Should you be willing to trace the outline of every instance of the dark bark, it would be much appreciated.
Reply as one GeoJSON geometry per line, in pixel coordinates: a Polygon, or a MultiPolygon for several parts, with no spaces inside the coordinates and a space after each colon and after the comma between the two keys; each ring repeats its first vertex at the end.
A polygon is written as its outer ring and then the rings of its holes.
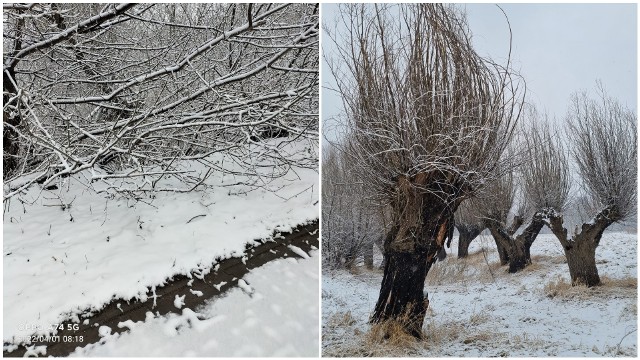
{"type": "Polygon", "coordinates": [[[505,265],[509,263],[509,257],[508,252],[504,246],[493,236],[494,238],[499,256],[500,262],[501,265],[505,265]]]}
{"type": "Polygon", "coordinates": [[[569,268],[570,276],[573,284],[583,284],[590,287],[600,285],[601,282],[596,265],[595,254],[596,248],[591,241],[582,241],[576,238],[575,245],[565,250],[565,254],[569,268]]]}
{"type": "Polygon", "coordinates": [[[544,225],[543,221],[540,214],[535,214],[530,222],[522,233],[515,237],[509,233],[511,229],[505,229],[498,221],[489,221],[488,224],[489,229],[497,244],[500,252],[500,246],[506,253],[508,258],[509,272],[514,273],[524,269],[527,265],[531,263],[530,249],[535,239],[544,225]]]}
{"type": "Polygon", "coordinates": [[[621,220],[620,214],[615,207],[608,206],[597,214],[589,223],[583,224],[580,230],[571,239],[568,235],[568,232],[564,226],[562,216],[554,211],[549,211],[547,225],[558,239],[563,247],[567,261],[572,282],[573,285],[582,284],[590,287],[597,286],[601,284],[595,260],[595,252],[605,229],[615,222],[621,220]]]}
{"type": "Polygon", "coordinates": [[[464,258],[468,256],[468,251],[470,243],[476,238],[478,237],[483,230],[482,226],[474,225],[469,225],[459,224],[455,226],[457,227],[459,233],[458,248],[458,258],[464,258]]]}
{"type": "MultiPolygon", "coordinates": [[[[505,241],[500,241],[495,232],[491,232],[493,237],[497,248],[501,265],[505,265],[509,263],[509,251],[505,245],[505,241]]],[[[507,228],[502,230],[509,236],[506,237],[510,238],[514,236],[512,235],[521,227],[525,220],[520,216],[516,215],[513,220],[512,224],[507,228]]],[[[488,227],[492,222],[494,226],[501,226],[500,223],[495,223],[489,220],[484,225],[488,227]]],[[[530,255],[526,255],[529,261],[527,262],[530,263],[530,255]]],[[[527,250],[527,254],[530,252],[527,250]]]]}
{"type": "Polygon", "coordinates": [[[390,251],[385,256],[384,274],[381,287],[380,296],[376,305],[371,321],[376,323],[391,319],[399,321],[408,333],[418,338],[422,336],[422,327],[428,305],[428,299],[424,295],[424,285],[427,273],[434,261],[425,261],[426,252],[396,252],[390,251]]]}
{"type": "Polygon", "coordinates": [[[446,259],[447,255],[445,247],[442,247],[438,252],[436,255],[436,260],[439,261],[443,261],[446,259]]]}
{"type": "Polygon", "coordinates": [[[392,205],[394,214],[398,217],[394,220],[394,225],[385,240],[384,248],[385,266],[379,297],[370,321],[375,324],[390,320],[398,321],[407,333],[419,338],[422,336],[422,328],[429,300],[425,297],[424,286],[426,277],[431,265],[435,262],[437,253],[444,245],[449,232],[456,206],[446,206],[439,197],[415,188],[425,187],[421,181],[427,179],[420,175],[412,181],[402,177],[398,182],[398,201],[392,205]]]}

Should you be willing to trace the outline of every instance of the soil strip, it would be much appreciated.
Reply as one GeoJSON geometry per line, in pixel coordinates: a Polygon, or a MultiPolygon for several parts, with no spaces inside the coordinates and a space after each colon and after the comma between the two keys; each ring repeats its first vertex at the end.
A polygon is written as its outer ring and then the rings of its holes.
{"type": "MultiPolygon", "coordinates": [[[[79,347],[98,342],[101,338],[98,331],[100,326],[109,326],[113,333],[121,333],[129,329],[125,326],[120,327],[119,323],[128,320],[136,321],[145,321],[147,311],[159,315],[164,315],[171,312],[180,313],[174,304],[175,295],[185,296],[183,307],[194,309],[238,285],[238,280],[243,278],[249,271],[276,259],[291,257],[303,258],[288,246],[293,245],[307,253],[311,250],[319,248],[318,220],[307,225],[299,226],[290,233],[276,233],[271,237],[275,240],[255,240],[256,245],[248,245],[242,257],[235,257],[217,261],[208,274],[199,277],[192,274],[192,278],[182,275],[175,276],[164,285],[155,287],[155,297],[150,287],[147,292],[148,297],[147,301],[114,299],[101,310],[95,313],[87,312],[79,316],[80,322],[66,321],[60,325],[65,330],[59,330],[52,339],[54,341],[34,342],[26,346],[21,344],[11,352],[3,351],[3,357],[23,357],[30,347],[46,345],[46,356],[67,356],[79,347]],[[202,297],[191,292],[202,292],[202,297]],[[89,320],[87,325],[83,324],[85,319],[89,320]]],[[[5,349],[10,344],[4,343],[5,349]]]]}

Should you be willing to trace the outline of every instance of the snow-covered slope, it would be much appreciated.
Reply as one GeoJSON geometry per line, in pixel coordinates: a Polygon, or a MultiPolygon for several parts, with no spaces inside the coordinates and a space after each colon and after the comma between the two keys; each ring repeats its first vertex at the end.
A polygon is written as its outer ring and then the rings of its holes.
{"type": "MultiPolygon", "coordinates": [[[[260,188],[240,184],[254,181],[241,175],[213,174],[206,182],[207,187],[190,193],[164,192],[137,201],[97,194],[79,185],[77,181],[83,174],[78,174],[59,190],[45,191],[35,185],[22,197],[24,204],[14,197],[5,208],[4,219],[3,264],[4,304],[3,341],[20,342],[33,333],[48,333],[51,325],[88,308],[99,309],[113,298],[146,298],[146,287],[162,284],[169,276],[196,271],[207,271],[216,259],[242,254],[246,245],[256,239],[270,237],[275,230],[286,231],[298,225],[318,218],[318,171],[292,167],[285,177],[265,180],[260,188]]],[[[304,152],[305,156],[318,149],[305,148],[310,144],[294,144],[301,149],[293,149],[292,153],[304,152]]],[[[224,163],[224,155],[218,154],[208,159],[213,163],[224,163]]],[[[201,172],[202,164],[182,164],[201,172]]],[[[269,164],[266,159],[262,164],[267,168],[269,164]]]]}
{"type": "Polygon", "coordinates": [[[319,352],[319,305],[318,301],[319,255],[316,251],[310,258],[304,259],[291,258],[273,261],[253,271],[244,278],[245,286],[232,290],[227,296],[213,301],[201,309],[183,309],[180,315],[173,314],[165,317],[155,317],[149,312],[146,322],[126,323],[131,330],[127,333],[104,336],[99,343],[76,349],[72,356],[94,357],[121,356],[181,356],[194,357],[198,356],[235,357],[317,357],[319,352]]]}

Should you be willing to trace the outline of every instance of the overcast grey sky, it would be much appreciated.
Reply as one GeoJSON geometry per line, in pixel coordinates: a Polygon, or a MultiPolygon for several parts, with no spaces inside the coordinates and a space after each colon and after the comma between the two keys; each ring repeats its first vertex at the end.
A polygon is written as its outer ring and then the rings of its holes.
{"type": "MultiPolygon", "coordinates": [[[[594,91],[598,79],[602,81],[609,94],[628,106],[637,113],[637,17],[636,4],[501,4],[509,19],[513,35],[512,59],[514,66],[524,77],[527,83],[527,101],[536,105],[539,110],[546,110],[551,117],[563,118],[572,93],[583,90],[594,91]]],[[[503,63],[509,50],[509,30],[504,16],[498,7],[492,4],[457,4],[466,10],[474,45],[479,54],[503,63]]],[[[339,113],[342,106],[340,98],[334,93],[323,88],[321,111],[323,121],[339,113]]],[[[322,23],[332,23],[338,8],[338,4],[322,4],[322,23]]],[[[333,87],[335,81],[325,65],[322,70],[322,86],[333,87]]],[[[333,46],[327,37],[323,37],[322,44],[323,51],[331,51],[333,46]]],[[[334,140],[336,135],[327,133],[329,139],[334,140]]]]}

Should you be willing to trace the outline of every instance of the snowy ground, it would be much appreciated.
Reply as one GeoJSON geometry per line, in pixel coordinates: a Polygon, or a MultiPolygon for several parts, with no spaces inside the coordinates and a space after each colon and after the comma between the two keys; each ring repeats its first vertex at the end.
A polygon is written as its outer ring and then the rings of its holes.
{"type": "MultiPolygon", "coordinates": [[[[30,335],[49,333],[50,327],[87,309],[98,310],[114,298],[144,300],[148,298],[147,287],[163,284],[167,278],[177,274],[207,273],[215,260],[242,254],[246,245],[255,239],[268,238],[276,231],[287,231],[298,225],[318,218],[318,173],[314,170],[294,168],[285,176],[265,183],[259,188],[239,184],[251,181],[240,175],[211,176],[206,182],[206,189],[187,193],[164,192],[140,201],[109,197],[85,189],[76,182],[83,173],[73,177],[57,190],[48,191],[34,185],[23,198],[23,203],[14,198],[5,207],[4,219],[3,264],[4,303],[3,339],[5,343],[19,343],[30,335]]],[[[318,149],[309,144],[296,144],[299,148],[290,149],[292,159],[297,152],[307,156],[318,149]]],[[[182,164],[184,168],[203,171],[201,164],[182,164]]],[[[208,160],[219,164],[225,161],[222,155],[214,155],[208,160]]],[[[310,276],[299,280],[312,282],[309,286],[317,286],[318,280],[310,276]]],[[[241,323],[249,320],[248,314],[237,314],[241,323]]],[[[280,350],[302,353],[300,349],[285,347],[280,350]]],[[[306,326],[312,321],[302,319],[300,323],[306,326]]]]}
{"type": "MultiPolygon", "coordinates": [[[[475,356],[479,357],[500,356],[637,356],[637,235],[626,233],[605,233],[597,253],[598,267],[604,286],[593,289],[570,287],[568,270],[559,242],[550,234],[541,234],[531,248],[533,264],[519,274],[508,274],[505,267],[500,267],[494,242],[490,236],[482,236],[471,243],[469,259],[461,260],[456,259],[457,239],[453,241],[445,262],[436,264],[429,273],[426,289],[429,293],[430,306],[424,328],[428,337],[423,341],[395,340],[395,343],[385,343],[375,335],[367,321],[377,299],[382,274],[380,270],[369,271],[359,268],[353,274],[345,271],[324,272],[322,280],[322,298],[323,356],[475,356]]],[[[382,260],[378,253],[377,264],[382,260]]]]}
{"type": "Polygon", "coordinates": [[[230,291],[226,297],[212,301],[201,309],[183,308],[180,315],[175,314],[156,318],[150,312],[146,321],[126,324],[132,330],[121,334],[109,334],[109,329],[105,329],[105,334],[100,343],[77,349],[71,356],[93,357],[118,356],[138,356],[185,357],[207,356],[240,357],[317,357],[319,353],[319,322],[318,283],[319,255],[316,251],[309,259],[299,260],[291,258],[273,261],[253,271],[243,279],[248,285],[230,291]]]}

